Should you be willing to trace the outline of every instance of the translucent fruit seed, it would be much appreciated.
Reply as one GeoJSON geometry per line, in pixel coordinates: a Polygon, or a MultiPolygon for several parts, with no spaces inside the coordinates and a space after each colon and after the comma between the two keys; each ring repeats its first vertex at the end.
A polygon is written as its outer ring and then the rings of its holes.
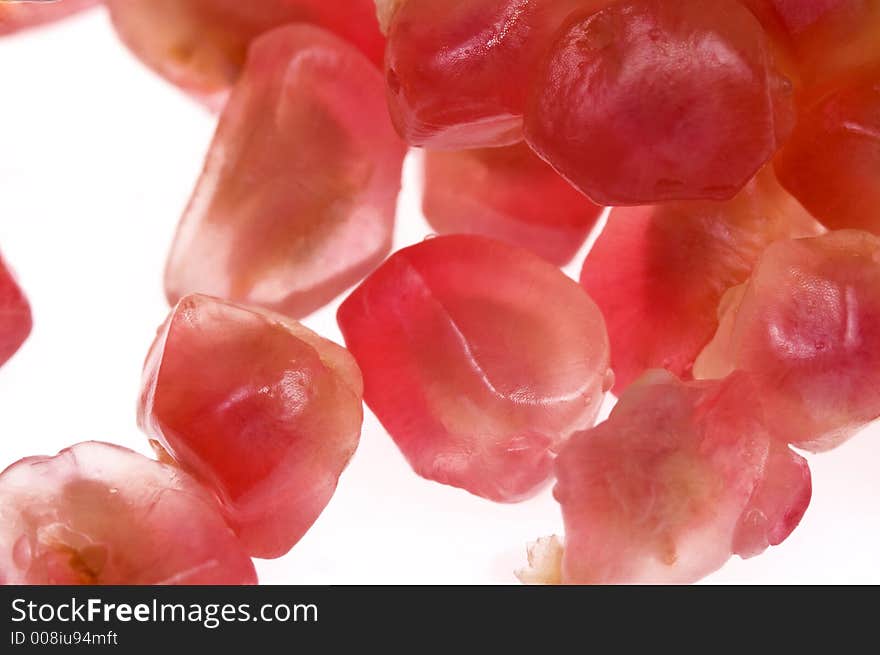
{"type": "Polygon", "coordinates": [[[721,378],[736,370],[749,373],[759,393],[770,428],[778,438],[810,451],[821,451],[836,447],[868,423],[880,417],[880,269],[880,237],[854,230],[842,230],[811,238],[779,241],[766,248],[747,283],[729,291],[721,305],[720,329],[695,363],[694,376],[701,378],[721,378]]]}
{"type": "Polygon", "coordinates": [[[293,25],[275,29],[254,41],[244,70],[223,112],[201,176],[181,222],[166,266],[165,287],[171,305],[188,293],[204,293],[300,317],[318,309],[370,271],[389,253],[405,148],[389,123],[380,74],[361,53],[330,33],[308,25],[293,25]]]}
{"type": "Polygon", "coordinates": [[[357,447],[363,417],[361,376],[352,356],[341,347],[282,316],[202,296],[189,296],[180,301],[160,330],[146,361],[138,419],[163,461],[173,460],[200,479],[215,493],[228,520],[251,555],[266,558],[285,554],[313,524],[333,495],[338,480],[357,447]]]}
{"type": "Polygon", "coordinates": [[[390,25],[385,63],[386,82],[392,119],[401,136],[411,145],[446,150],[512,145],[522,139],[522,119],[528,85],[536,66],[556,31],[570,12],[583,4],[583,0],[419,0],[401,3],[390,25]]]}
{"type": "Polygon", "coordinates": [[[683,383],[667,372],[651,371],[625,392],[607,421],[593,429],[573,436],[560,452],[556,462],[557,483],[554,493],[561,506],[565,525],[565,542],[561,558],[557,548],[533,549],[525,576],[530,581],[576,584],[653,583],[691,583],[718,569],[733,553],[751,557],[786,538],[803,516],[811,496],[809,471],[804,460],[775,439],[767,429],[754,387],[746,375],[738,374],[723,381],[683,383]]]}
{"type": "Polygon", "coordinates": [[[147,65],[172,83],[218,110],[222,107],[230,89],[242,72],[250,44],[264,33],[290,23],[307,23],[333,32],[359,49],[377,66],[381,66],[384,50],[384,39],[380,33],[371,0],[256,0],[105,0],[115,28],[125,44],[147,65]]]}
{"type": "Polygon", "coordinates": [[[1,256],[0,258],[0,366],[10,359],[21,346],[30,334],[32,327],[32,319],[30,307],[28,302],[12,273],[6,266],[1,256]]]}
{"type": "Polygon", "coordinates": [[[572,16],[557,38],[534,81],[525,116],[525,138],[535,151],[597,204],[612,206],[649,204],[677,200],[726,200],[733,197],[774,154],[789,132],[793,121],[791,84],[776,71],[763,30],[751,12],[733,0],[676,0],[622,0],[594,14],[592,8],[572,16]]]}
{"type": "Polygon", "coordinates": [[[603,211],[570,185],[523,144],[506,147],[445,152],[431,151],[425,153],[425,171],[423,212],[430,225],[440,233],[462,233],[481,234],[529,249],[558,265],[564,265],[577,253],[603,211]]]}
{"type": "Polygon", "coordinates": [[[365,400],[419,475],[496,501],[515,502],[535,494],[550,478],[554,450],[573,432],[593,425],[607,386],[608,344],[603,318],[586,293],[554,266],[524,250],[479,236],[440,236],[397,252],[354,291],[338,310],[338,321],[348,346],[364,372],[365,400]]]}
{"type": "Polygon", "coordinates": [[[779,184],[768,166],[731,201],[720,202],[706,201],[675,202],[639,207],[615,208],[584,263],[580,281],[602,311],[608,326],[618,393],[649,369],[664,368],[683,378],[690,378],[693,363],[718,328],[717,307],[726,290],[745,281],[764,248],[775,240],[820,234],[824,229],[779,184]]]}
{"type": "Polygon", "coordinates": [[[880,4],[874,0],[742,0],[745,5],[751,8],[793,66],[801,85],[801,92],[804,97],[814,97],[817,90],[832,84],[860,69],[880,65],[880,4]]]}
{"type": "Polygon", "coordinates": [[[880,67],[848,79],[839,87],[803,112],[790,140],[778,155],[774,163],[780,182],[791,193],[812,213],[831,229],[858,228],[880,234],[880,124],[880,67]]]}
{"type": "Polygon", "coordinates": [[[236,585],[257,583],[253,564],[223,518],[212,495],[182,470],[151,460],[123,447],[97,442],[84,442],[64,450],[54,457],[27,457],[7,468],[0,477],[0,584],[29,585],[236,585]]]}

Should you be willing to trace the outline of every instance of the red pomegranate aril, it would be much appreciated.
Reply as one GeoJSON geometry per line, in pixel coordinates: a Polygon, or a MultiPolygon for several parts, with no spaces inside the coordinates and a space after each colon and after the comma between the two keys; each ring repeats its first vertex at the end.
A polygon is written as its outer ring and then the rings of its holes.
{"type": "Polygon", "coordinates": [[[596,203],[604,205],[637,205],[676,200],[726,200],[734,197],[775,152],[792,127],[793,115],[790,83],[774,69],[764,32],[752,13],[733,0],[677,0],[622,0],[594,14],[591,9],[575,16],[559,34],[535,80],[525,119],[525,138],[536,152],[596,203]]]}
{"type": "Polygon", "coordinates": [[[756,393],[747,376],[738,374],[724,381],[683,383],[666,371],[652,371],[625,392],[606,423],[572,437],[557,457],[555,496],[561,506],[565,523],[564,551],[551,540],[530,554],[532,569],[522,575],[527,581],[570,584],[657,583],[687,583],[696,581],[723,565],[733,553],[751,557],[785,538],[803,516],[811,497],[809,471],[800,457],[775,440],[765,427],[756,393]]]}
{"type": "Polygon", "coordinates": [[[214,490],[230,523],[251,555],[264,558],[282,556],[305,534],[331,499],[339,478],[357,447],[362,421],[362,382],[357,365],[346,350],[285,317],[198,295],[182,299],[159,332],[146,361],[138,423],[163,452],[214,490]]]}
{"type": "Polygon", "coordinates": [[[769,33],[791,59],[803,84],[805,95],[809,97],[815,87],[822,87],[865,67],[880,65],[880,4],[874,0],[741,0],[753,10],[769,33]]]}
{"type": "Polygon", "coordinates": [[[570,12],[583,5],[585,0],[419,0],[402,3],[391,22],[385,62],[389,104],[395,126],[409,144],[434,149],[450,150],[510,145],[522,139],[522,118],[529,81],[539,60],[555,32],[570,12]]]}
{"type": "Polygon", "coordinates": [[[54,457],[27,457],[0,472],[0,583],[17,585],[206,585],[255,584],[257,580],[253,564],[224,520],[213,496],[185,472],[118,446],[96,442],[84,442],[64,450],[54,457]]]}
{"type": "Polygon", "coordinates": [[[780,182],[814,215],[831,229],[856,228],[880,233],[880,66],[872,71],[859,74],[803,112],[790,140],[777,156],[775,166],[780,182]]]}
{"type": "Polygon", "coordinates": [[[609,329],[612,365],[618,393],[649,369],[664,368],[683,378],[690,378],[694,361],[718,328],[717,308],[726,289],[746,281],[755,262],[768,244],[779,239],[820,234],[823,228],[779,185],[769,167],[752,180],[733,200],[724,202],[702,201],[677,202],[641,207],[615,208],[586,259],[580,278],[583,285],[602,311],[609,329]]]}
{"type": "Polygon", "coordinates": [[[529,249],[558,265],[564,265],[576,254],[604,209],[592,203],[521,143],[510,147],[441,152],[426,152],[423,212],[431,227],[443,234],[458,233],[481,234],[529,249]]]}
{"type": "Polygon", "coordinates": [[[229,90],[242,72],[250,43],[266,32],[289,23],[308,23],[333,32],[358,48],[379,67],[383,63],[384,39],[380,33],[371,0],[347,0],[343,3],[325,0],[264,0],[252,1],[230,0],[105,0],[117,31],[124,42],[145,64],[177,86],[199,98],[215,109],[221,108],[229,90]]]}
{"type": "Polygon", "coordinates": [[[366,402],[386,428],[417,474],[496,501],[513,502],[533,495],[550,477],[554,450],[573,432],[592,425],[606,390],[613,382],[608,366],[608,343],[602,316],[582,288],[549,263],[527,251],[476,235],[439,236],[397,252],[345,299],[337,316],[347,345],[363,370],[366,402]]]}
{"type": "Polygon", "coordinates": [[[380,74],[361,53],[330,33],[311,26],[296,25],[279,28],[260,37],[251,48],[246,67],[224,111],[200,179],[178,229],[166,270],[166,292],[171,305],[188,293],[203,293],[264,307],[298,318],[319,308],[372,270],[389,252],[405,148],[389,123],[380,74]]]}
{"type": "Polygon", "coordinates": [[[729,291],[723,302],[720,329],[694,365],[694,376],[701,378],[720,378],[737,369],[751,375],[765,408],[768,424],[776,435],[798,447],[812,451],[828,450],[838,445],[880,415],[880,237],[861,231],[843,230],[812,238],[780,241],[769,246],[759,260],[748,282],[729,291]]]}
{"type": "Polygon", "coordinates": [[[12,273],[7,267],[1,255],[0,257],[0,366],[7,362],[18,350],[30,334],[32,327],[32,317],[29,304],[24,294],[12,273]]]}

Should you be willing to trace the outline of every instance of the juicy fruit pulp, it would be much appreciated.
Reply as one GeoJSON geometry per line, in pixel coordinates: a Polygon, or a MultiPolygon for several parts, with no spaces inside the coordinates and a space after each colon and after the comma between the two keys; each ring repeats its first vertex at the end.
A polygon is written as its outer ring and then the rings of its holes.
{"type": "Polygon", "coordinates": [[[732,0],[676,0],[624,0],[593,14],[584,12],[569,22],[553,46],[536,80],[525,118],[525,138],[537,153],[595,202],[605,205],[632,205],[674,200],[730,200],[773,155],[792,125],[790,84],[775,71],[761,25],[747,9],[732,0]]]}
{"type": "Polygon", "coordinates": [[[138,423],[168,455],[214,490],[228,519],[252,556],[275,557],[285,554],[311,526],[332,497],[340,475],[357,447],[362,421],[362,380],[353,358],[344,349],[284,317],[201,296],[189,296],[178,304],[157,336],[146,362],[138,423]]]}
{"type": "Polygon", "coordinates": [[[436,149],[459,149],[510,145],[522,139],[522,117],[529,80],[552,35],[570,12],[583,4],[583,0],[420,0],[402,3],[390,26],[386,56],[386,77],[391,114],[398,131],[409,144],[436,149]]]}
{"type": "Polygon", "coordinates": [[[593,424],[605,391],[611,386],[607,337],[601,314],[583,290],[555,267],[524,250],[481,237],[460,235],[436,237],[397,252],[358,287],[339,309],[338,320],[347,344],[363,370],[366,402],[382,422],[417,473],[427,478],[462,488],[489,499],[508,502],[524,499],[537,491],[551,475],[552,452],[570,433],[593,424]]]}
{"type": "Polygon", "coordinates": [[[384,49],[384,40],[379,32],[371,0],[347,0],[343,2],[323,0],[106,0],[114,25],[124,42],[149,66],[174,84],[219,108],[229,89],[241,73],[250,43],[265,32],[289,23],[309,23],[330,30],[357,47],[377,65],[381,65],[384,49]]]}
{"type": "Polygon", "coordinates": [[[13,464],[0,475],[0,584],[101,584],[124,585],[173,584],[256,584],[254,566],[219,513],[215,500],[197,482],[179,469],[151,460],[122,447],[95,442],[74,445],[53,457],[30,457],[13,464]]]}
{"type": "MultiPolygon", "coordinates": [[[[843,85],[804,111],[789,141],[776,158],[775,165],[781,183],[804,204],[806,208],[830,228],[858,228],[880,233],[880,68],[848,79],[843,85]]],[[[880,31],[876,36],[880,43],[880,31]]]]}
{"type": "Polygon", "coordinates": [[[10,34],[18,31],[56,21],[98,4],[98,0],[65,0],[61,2],[23,3],[0,3],[0,35],[10,34]]]}
{"type": "Polygon", "coordinates": [[[778,183],[770,170],[764,170],[731,202],[691,201],[630,208],[615,208],[584,264],[580,280],[603,313],[608,326],[617,390],[622,390],[649,369],[662,368],[689,379],[694,361],[718,328],[716,309],[726,289],[746,281],[755,262],[768,244],[779,239],[820,234],[822,228],[778,183]]]}
{"type": "Polygon", "coordinates": [[[773,433],[797,446],[814,451],[826,450],[841,443],[866,424],[880,416],[880,238],[861,231],[840,231],[813,238],[777,242],[766,249],[747,284],[727,292],[718,333],[699,358],[694,369],[695,376],[705,378],[723,377],[733,370],[741,370],[752,376],[773,433]]]}
{"type": "Polygon", "coordinates": [[[607,421],[592,430],[573,436],[557,457],[555,495],[562,508],[566,530],[564,551],[556,577],[563,583],[585,584],[632,583],[691,583],[720,567],[733,553],[751,557],[786,538],[804,514],[811,495],[810,472],[804,460],[772,437],[765,427],[755,392],[746,376],[737,375],[721,382],[681,382],[667,372],[653,371],[627,390],[607,421]]]}
{"type": "Polygon", "coordinates": [[[204,293],[264,307],[297,317],[311,313],[369,272],[389,251],[405,149],[388,121],[379,72],[357,51],[331,34],[313,27],[301,25],[279,28],[259,38],[251,47],[246,67],[224,111],[202,175],[180,224],[166,270],[166,292],[171,304],[187,293],[204,293]]]}
{"type": "Polygon", "coordinates": [[[30,307],[27,300],[12,274],[7,268],[1,256],[0,259],[0,366],[7,362],[29,336],[32,328],[32,319],[30,307]]]}
{"type": "Polygon", "coordinates": [[[535,155],[524,143],[509,147],[448,152],[426,152],[423,212],[430,225],[440,233],[466,233],[481,234],[527,248],[558,265],[566,264],[577,252],[603,210],[588,200],[535,155]]]}

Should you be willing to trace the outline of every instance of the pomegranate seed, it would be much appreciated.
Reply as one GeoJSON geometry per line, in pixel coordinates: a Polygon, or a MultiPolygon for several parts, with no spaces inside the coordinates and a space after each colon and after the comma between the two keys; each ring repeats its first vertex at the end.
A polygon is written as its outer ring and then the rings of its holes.
{"type": "Polygon", "coordinates": [[[722,318],[718,333],[694,365],[694,375],[701,378],[719,378],[736,369],[750,373],[760,394],[770,426],[774,433],[800,448],[815,451],[827,450],[840,444],[868,422],[880,417],[880,264],[880,238],[861,231],[837,231],[818,237],[776,242],[767,248],[746,284],[731,290],[722,305],[722,318]]]}
{"type": "Polygon", "coordinates": [[[431,226],[440,233],[466,233],[481,234],[529,249],[558,265],[565,265],[577,252],[603,211],[565,181],[523,143],[508,147],[446,152],[426,152],[423,212],[431,226]]]}
{"type": "Polygon", "coordinates": [[[805,111],[799,120],[791,139],[776,158],[775,165],[780,182],[818,218],[831,228],[858,228],[880,233],[880,113],[880,67],[871,73],[854,79],[805,111]]]}
{"type": "Polygon", "coordinates": [[[366,400],[418,474],[496,501],[515,502],[533,494],[550,478],[553,452],[572,432],[592,426],[605,392],[613,382],[608,366],[608,343],[602,316],[582,288],[546,261],[526,251],[484,237],[459,235],[433,238],[397,252],[358,287],[339,309],[338,320],[347,344],[364,372],[366,400]]]}
{"type": "Polygon", "coordinates": [[[254,41],[246,67],[224,111],[202,175],[180,224],[166,271],[166,292],[171,305],[187,293],[204,293],[264,307],[297,317],[309,314],[370,272],[389,252],[405,148],[388,122],[380,74],[360,53],[328,32],[304,24],[275,29],[254,41]]]}
{"type": "Polygon", "coordinates": [[[219,512],[215,500],[195,480],[178,469],[156,462],[122,447],[96,442],[84,442],[64,450],[54,457],[27,457],[0,473],[0,584],[59,585],[91,584],[126,585],[171,584],[202,585],[257,583],[253,564],[219,512]]]}
{"type": "Polygon", "coordinates": [[[552,35],[572,10],[583,5],[584,0],[421,0],[401,4],[390,27],[386,57],[386,75],[391,113],[397,129],[409,144],[436,149],[459,149],[510,145],[522,139],[522,118],[528,82],[552,35]]]}
{"type": "Polygon", "coordinates": [[[763,422],[757,396],[747,376],[738,374],[724,381],[683,383],[666,371],[652,371],[627,390],[605,424],[570,438],[556,461],[557,485],[554,493],[562,508],[566,531],[564,552],[546,540],[530,553],[532,568],[522,575],[530,581],[584,584],[633,583],[689,583],[697,580],[720,567],[734,552],[750,556],[785,538],[801,518],[810,500],[809,472],[803,459],[772,439],[763,422]]]}
{"type": "Polygon", "coordinates": [[[362,380],[353,358],[342,348],[285,317],[202,296],[190,296],[180,301],[160,330],[146,361],[138,422],[163,451],[215,491],[229,521],[251,556],[276,557],[286,553],[313,524],[333,495],[339,477],[357,447],[362,421],[362,380]]]}
{"type": "Polygon", "coordinates": [[[535,82],[525,119],[525,137],[534,150],[595,202],[605,205],[629,205],[693,199],[727,200],[733,197],[776,151],[779,141],[788,133],[792,119],[790,84],[771,67],[766,39],[759,23],[749,11],[732,0],[677,0],[624,0],[593,14],[581,13],[561,32],[535,82]]]}
{"type": "Polygon", "coordinates": [[[753,10],[773,38],[791,58],[808,91],[814,86],[832,83],[838,78],[865,66],[880,64],[880,4],[873,0],[743,0],[753,10]]]}
{"type": "Polygon", "coordinates": [[[241,74],[249,45],[265,32],[289,23],[308,23],[330,30],[357,47],[379,67],[383,61],[384,40],[379,31],[371,0],[347,0],[343,3],[320,0],[260,0],[254,3],[233,0],[105,0],[117,32],[128,47],[148,66],[174,84],[204,101],[215,109],[221,108],[230,88],[241,74]]]}
{"type": "Polygon", "coordinates": [[[32,319],[30,307],[27,300],[12,274],[7,268],[2,257],[0,257],[0,366],[7,362],[20,347],[30,334],[32,327],[32,319]]]}
{"type": "Polygon", "coordinates": [[[625,388],[650,368],[666,368],[680,377],[689,378],[694,361],[718,328],[716,310],[725,290],[746,280],[763,249],[774,240],[819,234],[823,229],[799,204],[780,187],[769,168],[764,170],[730,202],[692,201],[613,210],[606,226],[586,259],[580,280],[602,311],[608,325],[617,392],[625,388]]]}

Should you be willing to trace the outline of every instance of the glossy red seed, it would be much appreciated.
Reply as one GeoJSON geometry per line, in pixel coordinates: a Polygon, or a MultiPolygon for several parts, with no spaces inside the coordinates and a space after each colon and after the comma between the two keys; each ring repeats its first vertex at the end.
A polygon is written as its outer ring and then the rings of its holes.
{"type": "Polygon", "coordinates": [[[638,205],[663,201],[704,199],[723,200],[732,198],[773,155],[791,127],[790,83],[775,72],[761,26],[749,11],[732,0],[707,3],[700,0],[623,0],[597,13],[578,14],[559,35],[534,84],[525,120],[525,138],[538,154],[597,203],[605,205],[638,205]]]}
{"type": "Polygon", "coordinates": [[[460,149],[509,145],[521,140],[522,116],[529,79],[553,34],[571,11],[584,4],[584,0],[421,0],[401,4],[390,27],[386,57],[386,77],[391,114],[398,131],[409,144],[436,149],[460,149]]]}
{"type": "Polygon", "coordinates": [[[39,26],[59,20],[98,4],[99,0],[65,0],[61,2],[0,2],[0,36],[39,26]]]}
{"type": "Polygon", "coordinates": [[[554,266],[524,250],[479,236],[439,236],[398,252],[360,285],[339,309],[338,320],[346,341],[364,373],[365,399],[419,475],[498,501],[517,501],[532,495],[549,479],[552,466],[552,450],[574,431],[592,426],[605,392],[610,386],[607,337],[601,314],[583,290],[554,266]]]}
{"type": "Polygon", "coordinates": [[[171,304],[187,293],[203,293],[263,306],[298,318],[318,308],[373,269],[389,252],[405,147],[393,131],[387,116],[380,74],[359,52],[329,33],[308,25],[282,27],[259,38],[252,46],[246,67],[223,113],[201,177],[179,227],[166,270],[166,293],[171,304]]]}
{"type": "Polygon", "coordinates": [[[736,369],[752,374],[773,433],[797,446],[812,451],[828,450],[843,442],[866,424],[880,416],[880,238],[860,231],[840,231],[813,238],[777,242],[766,249],[747,284],[727,292],[719,331],[695,364],[694,375],[703,378],[719,378],[736,369]]]}
{"type": "Polygon", "coordinates": [[[11,272],[0,256],[0,366],[10,359],[20,347],[30,334],[32,327],[32,319],[30,307],[26,298],[11,272]]]}
{"type": "Polygon", "coordinates": [[[776,157],[775,166],[781,183],[829,228],[858,228],[880,233],[880,67],[871,72],[856,77],[809,108],[802,114],[789,142],[776,157]]]}
{"type": "Polygon", "coordinates": [[[0,474],[0,584],[59,585],[93,584],[124,585],[179,584],[187,585],[256,584],[254,566],[220,514],[214,499],[200,484],[179,469],[153,461],[120,446],[88,441],[62,451],[54,457],[28,457],[12,465],[0,474]]]}
{"type": "Polygon", "coordinates": [[[627,390],[605,424],[572,437],[557,457],[555,495],[562,508],[566,529],[564,553],[558,563],[558,582],[579,584],[638,583],[690,583],[719,568],[735,552],[752,556],[771,543],[779,543],[801,518],[809,501],[809,480],[804,461],[774,441],[764,425],[755,390],[743,374],[724,381],[682,383],[667,372],[654,371],[627,390]],[[791,468],[807,475],[806,482],[789,475],[791,468]],[[781,472],[785,480],[772,478],[781,472]]]}
{"type": "Polygon", "coordinates": [[[371,0],[347,0],[343,3],[321,0],[261,0],[257,2],[236,0],[106,0],[114,25],[126,45],[152,69],[179,87],[203,99],[211,106],[220,108],[230,88],[242,71],[250,43],[265,32],[289,23],[309,23],[333,32],[357,47],[379,67],[383,61],[384,39],[380,33],[371,0]]]}
{"type": "Polygon", "coordinates": [[[529,249],[558,265],[566,264],[577,252],[601,214],[602,209],[588,200],[535,155],[524,143],[509,147],[448,152],[426,152],[423,212],[430,225],[440,233],[462,233],[481,234],[529,249]]]}
{"type": "Polygon", "coordinates": [[[755,177],[735,199],[726,202],[696,201],[614,209],[604,229],[588,255],[581,274],[581,282],[602,311],[610,332],[612,365],[618,393],[649,369],[662,368],[689,379],[694,361],[718,328],[717,309],[725,290],[746,280],[763,249],[774,240],[819,234],[822,228],[795,200],[781,188],[769,168],[755,177]]]}
{"type": "Polygon", "coordinates": [[[362,420],[362,382],[356,363],[344,349],[288,319],[203,296],[189,296],[179,303],[159,332],[146,362],[138,423],[169,456],[215,491],[231,524],[252,556],[275,557],[285,554],[312,525],[332,497],[339,477],[357,447],[362,420]]]}

